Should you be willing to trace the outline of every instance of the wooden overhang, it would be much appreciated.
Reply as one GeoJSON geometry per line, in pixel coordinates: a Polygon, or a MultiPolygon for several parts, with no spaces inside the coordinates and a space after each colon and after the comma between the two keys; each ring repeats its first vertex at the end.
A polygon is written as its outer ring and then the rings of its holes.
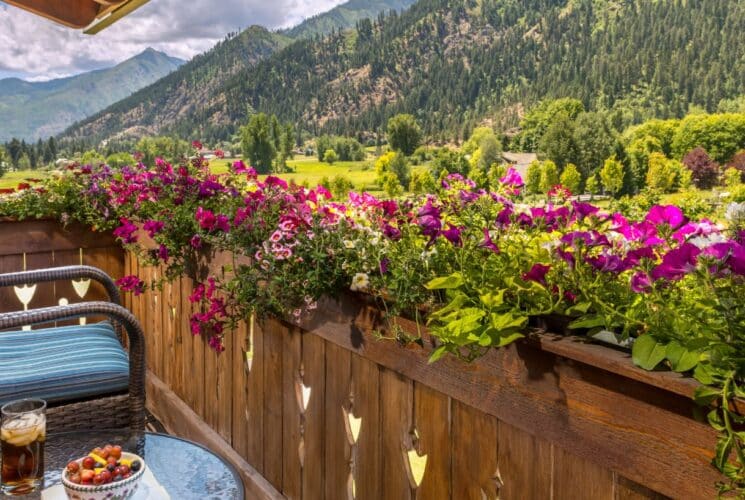
{"type": "Polygon", "coordinates": [[[2,0],[9,4],[29,11],[74,29],[84,29],[85,34],[95,34],[104,29],[149,1],[150,0],[2,0]]]}

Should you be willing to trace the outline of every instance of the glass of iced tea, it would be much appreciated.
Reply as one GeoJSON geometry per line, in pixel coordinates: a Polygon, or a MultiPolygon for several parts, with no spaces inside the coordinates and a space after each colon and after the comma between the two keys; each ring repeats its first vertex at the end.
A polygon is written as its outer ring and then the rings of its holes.
{"type": "Polygon", "coordinates": [[[0,412],[2,419],[0,426],[0,450],[2,458],[1,475],[1,490],[4,494],[13,496],[24,495],[34,492],[42,486],[44,471],[44,444],[46,436],[46,402],[39,399],[25,399],[8,403],[0,408],[0,412]]]}

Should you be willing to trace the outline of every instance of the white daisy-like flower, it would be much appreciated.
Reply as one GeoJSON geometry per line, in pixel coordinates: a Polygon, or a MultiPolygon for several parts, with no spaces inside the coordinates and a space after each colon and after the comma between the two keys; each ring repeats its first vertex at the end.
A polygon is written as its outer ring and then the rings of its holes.
{"type": "Polygon", "coordinates": [[[369,276],[365,273],[358,273],[353,277],[351,287],[349,288],[353,291],[365,291],[369,286],[369,276]]]}
{"type": "Polygon", "coordinates": [[[351,249],[355,248],[355,242],[354,242],[350,240],[344,240],[343,243],[346,249],[351,249]]]}

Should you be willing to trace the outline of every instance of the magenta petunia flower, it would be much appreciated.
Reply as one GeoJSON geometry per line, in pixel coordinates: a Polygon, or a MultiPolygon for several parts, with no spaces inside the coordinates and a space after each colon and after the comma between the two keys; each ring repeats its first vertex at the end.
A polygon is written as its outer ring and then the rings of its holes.
{"type": "Polygon", "coordinates": [[[656,226],[665,224],[674,229],[676,229],[686,223],[687,219],[679,207],[672,205],[660,206],[662,205],[654,205],[649,211],[645,218],[645,222],[649,222],[656,226]]]}
{"type": "Polygon", "coordinates": [[[217,223],[217,218],[211,210],[205,209],[201,206],[196,209],[195,217],[199,224],[201,228],[210,231],[214,229],[217,223]]]}
{"type": "Polygon", "coordinates": [[[442,227],[442,223],[440,219],[441,215],[440,209],[432,205],[432,201],[430,198],[425,205],[421,208],[417,214],[418,225],[422,228],[422,235],[429,236],[434,240],[439,233],[442,227]]]}
{"type": "Polygon", "coordinates": [[[484,239],[480,245],[480,247],[490,250],[495,253],[500,253],[499,247],[494,243],[492,239],[488,228],[483,228],[484,239]]]}
{"type": "Polygon", "coordinates": [[[153,237],[162,230],[164,226],[164,222],[155,220],[147,220],[143,225],[143,229],[147,232],[148,236],[152,238],[153,237]]]}
{"type": "Polygon", "coordinates": [[[745,276],[745,246],[734,241],[726,241],[728,242],[718,243],[706,248],[703,252],[704,255],[714,258],[730,268],[733,273],[741,276],[745,276]]]}
{"type": "Polygon", "coordinates": [[[457,227],[451,224],[448,224],[448,229],[442,231],[441,233],[443,237],[444,237],[454,245],[460,247],[462,244],[461,236],[462,228],[457,227]]]}
{"type": "Polygon", "coordinates": [[[523,274],[523,280],[536,282],[545,286],[546,286],[546,276],[550,270],[552,266],[536,263],[532,267],[528,272],[523,274]]]}
{"type": "Polygon", "coordinates": [[[200,249],[202,246],[202,240],[200,236],[198,235],[194,235],[190,240],[190,246],[195,249],[200,249]]]}
{"type": "Polygon", "coordinates": [[[131,244],[136,242],[137,238],[135,234],[138,229],[137,226],[127,219],[122,217],[120,220],[121,225],[113,231],[114,236],[118,237],[126,244],[131,244]]]}
{"type": "Polygon", "coordinates": [[[677,281],[683,278],[687,274],[694,270],[701,250],[693,244],[685,243],[683,245],[666,253],[663,258],[661,263],[653,269],[651,275],[654,280],[665,279],[671,281],[677,281]]]}
{"type": "Polygon", "coordinates": [[[131,292],[136,296],[141,295],[144,291],[145,282],[134,275],[130,275],[122,278],[116,281],[116,285],[124,291],[131,292]]]}
{"type": "Polygon", "coordinates": [[[508,186],[514,188],[520,188],[524,186],[523,180],[520,174],[513,167],[509,167],[504,177],[500,178],[499,181],[502,185],[508,186]]]}
{"type": "Polygon", "coordinates": [[[383,228],[383,233],[387,238],[397,242],[400,238],[401,240],[402,235],[401,231],[396,227],[390,225],[390,224],[386,223],[383,228]]]}
{"type": "Polygon", "coordinates": [[[632,276],[630,283],[631,288],[633,292],[640,293],[645,293],[651,290],[652,283],[650,278],[648,274],[642,271],[639,271],[632,276]]]}

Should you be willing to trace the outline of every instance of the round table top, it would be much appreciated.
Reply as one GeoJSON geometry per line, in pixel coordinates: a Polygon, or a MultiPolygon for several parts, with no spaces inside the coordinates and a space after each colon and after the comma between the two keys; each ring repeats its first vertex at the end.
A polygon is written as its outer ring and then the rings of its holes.
{"type": "Polygon", "coordinates": [[[173,436],[154,433],[146,433],[139,439],[122,432],[75,432],[52,434],[48,435],[45,447],[45,488],[61,483],[61,471],[69,461],[85,455],[96,447],[101,447],[107,444],[120,445],[126,451],[138,454],[143,458],[157,480],[175,500],[195,498],[206,499],[244,499],[244,493],[242,481],[233,466],[201,445],[173,436]]]}

